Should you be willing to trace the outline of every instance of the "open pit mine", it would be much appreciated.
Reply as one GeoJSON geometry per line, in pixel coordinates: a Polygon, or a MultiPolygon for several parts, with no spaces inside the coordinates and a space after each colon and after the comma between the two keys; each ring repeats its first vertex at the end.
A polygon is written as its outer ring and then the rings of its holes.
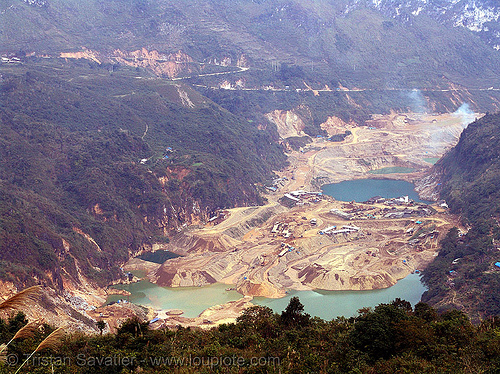
{"type": "MultiPolygon", "coordinates": [[[[409,274],[425,267],[437,254],[439,240],[452,226],[459,226],[458,217],[448,214],[446,202],[436,202],[432,204],[417,203],[407,197],[388,199],[377,197],[361,202],[336,201],[333,197],[321,193],[321,185],[346,180],[368,178],[385,178],[400,179],[415,183],[424,198],[431,200],[439,179],[433,178],[421,182],[428,174],[432,165],[424,159],[438,158],[454,145],[466,124],[460,115],[393,114],[376,116],[363,127],[345,123],[329,121],[329,132],[350,134],[342,141],[331,141],[319,137],[302,149],[289,152],[290,167],[278,173],[279,177],[266,189],[268,202],[265,206],[235,208],[217,214],[203,226],[190,227],[179,233],[163,248],[182,256],[147,268],[147,277],[151,282],[168,287],[199,286],[220,282],[246,296],[283,297],[288,289],[303,290],[317,289],[330,290],[366,290],[390,287],[409,274]],[[368,172],[387,167],[410,167],[414,172],[387,175],[368,172]]],[[[130,270],[145,269],[141,261],[134,260],[125,267],[130,270]]]]}

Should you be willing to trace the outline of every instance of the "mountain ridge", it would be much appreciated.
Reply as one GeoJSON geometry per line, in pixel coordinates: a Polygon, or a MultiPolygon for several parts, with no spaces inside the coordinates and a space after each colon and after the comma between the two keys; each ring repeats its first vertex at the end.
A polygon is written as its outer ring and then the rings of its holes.
{"type": "Polygon", "coordinates": [[[481,39],[498,51],[500,48],[500,35],[497,22],[500,17],[500,7],[497,2],[490,0],[443,0],[439,1],[419,0],[356,0],[355,4],[369,4],[375,8],[380,10],[390,17],[404,20],[406,22],[413,22],[412,18],[424,14],[444,24],[456,27],[462,27],[477,33],[481,39]]]}
{"type": "MultiPolygon", "coordinates": [[[[145,2],[133,0],[118,3],[114,1],[102,3],[86,0],[84,6],[72,0],[47,0],[29,5],[18,0],[10,0],[0,16],[4,25],[0,38],[3,52],[35,52],[39,55],[80,52],[82,47],[109,55],[118,48],[129,52],[144,48],[168,54],[181,50],[199,64],[214,61],[232,61],[231,66],[245,53],[254,67],[269,69],[284,63],[303,67],[311,81],[315,79],[324,82],[339,81],[348,86],[363,84],[373,86],[397,85],[399,81],[415,82],[412,86],[420,89],[426,86],[447,85],[451,82],[470,85],[470,76],[481,74],[494,82],[500,81],[496,69],[500,56],[482,39],[463,27],[453,27],[430,11],[435,4],[428,4],[421,14],[412,15],[411,10],[423,1],[344,1],[337,3],[321,0],[313,5],[304,0],[285,1],[271,0],[260,2],[216,0],[197,0],[145,2]],[[411,25],[389,11],[402,8],[404,4],[412,18],[411,25]],[[466,66],[473,56],[483,56],[470,66],[466,66]]],[[[448,6],[447,11],[463,14],[464,10],[448,6]]]]}

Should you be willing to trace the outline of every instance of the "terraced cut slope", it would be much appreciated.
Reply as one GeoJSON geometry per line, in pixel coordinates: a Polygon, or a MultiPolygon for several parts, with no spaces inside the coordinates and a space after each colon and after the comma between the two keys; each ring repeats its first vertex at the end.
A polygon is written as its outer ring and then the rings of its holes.
{"type": "Polygon", "coordinates": [[[377,117],[370,126],[347,128],[353,133],[344,141],[339,143],[318,139],[303,149],[288,154],[292,165],[280,175],[286,178],[278,183],[278,190],[267,195],[269,203],[261,207],[229,209],[222,222],[199,229],[194,228],[174,237],[167,248],[184,256],[166,262],[148,275],[151,280],[163,286],[201,286],[218,281],[231,285],[244,295],[275,297],[283,296],[286,289],[366,290],[388,287],[415,270],[424,268],[437,255],[439,241],[451,227],[459,224],[459,219],[438,205],[410,204],[381,201],[370,203],[355,203],[335,201],[330,197],[313,195],[304,197],[298,206],[289,207],[282,199],[285,193],[298,190],[317,191],[319,183],[374,176],[368,171],[391,166],[410,166],[419,171],[409,174],[396,174],[392,177],[411,181],[416,180],[430,167],[423,159],[425,155],[438,156],[454,145],[463,126],[461,118],[453,115],[429,116],[408,114],[377,117]],[[334,233],[344,227],[355,227],[353,231],[334,233]],[[384,138],[387,148],[380,148],[380,138],[384,138]],[[334,226],[329,233],[319,234],[334,226]]]}

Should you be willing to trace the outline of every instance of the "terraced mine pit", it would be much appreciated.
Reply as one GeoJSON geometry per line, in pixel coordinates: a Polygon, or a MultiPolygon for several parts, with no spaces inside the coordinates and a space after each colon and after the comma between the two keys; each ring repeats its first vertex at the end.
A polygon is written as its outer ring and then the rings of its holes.
{"type": "MultiPolygon", "coordinates": [[[[379,197],[362,202],[342,202],[319,192],[322,185],[356,179],[378,178],[369,171],[387,168],[412,168],[415,172],[392,174],[393,178],[413,183],[418,182],[431,165],[423,159],[439,156],[456,143],[465,124],[463,118],[454,114],[440,115],[391,114],[384,116],[377,116],[365,126],[346,125],[336,130],[352,132],[341,142],[331,142],[324,139],[316,139],[305,147],[289,154],[290,165],[268,189],[268,204],[263,206],[235,208],[227,211],[223,218],[208,222],[205,227],[189,228],[172,238],[166,249],[182,256],[148,268],[147,280],[162,287],[201,287],[219,283],[229,290],[236,290],[242,295],[251,297],[282,298],[289,292],[319,290],[334,291],[361,291],[385,289],[425,266],[436,256],[440,238],[452,227],[459,225],[458,218],[448,213],[445,204],[437,203],[429,205],[406,197],[387,199],[379,197]]],[[[431,185],[425,185],[423,198],[430,199],[431,185]]],[[[177,316],[175,322],[189,324],[193,321],[177,316]]],[[[413,282],[417,294],[424,290],[419,282],[413,282]]],[[[305,299],[306,310],[313,315],[321,313],[309,308],[305,299]]],[[[324,298],[324,303],[335,303],[335,297],[324,298]]],[[[207,326],[217,323],[217,319],[211,319],[207,326]]],[[[231,303],[228,307],[234,312],[235,305],[231,303]]],[[[220,320],[225,320],[224,313],[220,312],[220,320]]],[[[390,297],[405,297],[395,294],[390,297]]]]}

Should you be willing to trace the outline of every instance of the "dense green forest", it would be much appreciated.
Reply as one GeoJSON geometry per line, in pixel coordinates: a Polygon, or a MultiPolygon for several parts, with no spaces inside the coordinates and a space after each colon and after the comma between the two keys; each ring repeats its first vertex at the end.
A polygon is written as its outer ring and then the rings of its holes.
{"type": "MultiPolygon", "coordinates": [[[[453,310],[440,314],[426,304],[418,303],[413,309],[408,302],[398,299],[390,303],[360,310],[357,317],[347,319],[342,317],[329,321],[311,317],[303,312],[303,307],[298,298],[292,298],[286,309],[280,314],[273,313],[269,308],[257,306],[247,309],[234,324],[225,324],[209,330],[184,328],[152,330],[147,322],[131,319],[124,322],[115,334],[91,336],[74,334],[58,339],[52,349],[39,350],[25,365],[20,373],[166,373],[364,373],[369,374],[420,373],[477,373],[492,374],[500,372],[500,321],[496,319],[485,320],[479,326],[473,326],[464,312],[453,310]]],[[[0,373],[10,373],[17,369],[26,358],[54,328],[46,326],[29,338],[14,340],[9,346],[5,364],[0,364],[0,373]]],[[[0,339],[6,343],[26,322],[21,313],[0,322],[0,339]]]]}
{"type": "Polygon", "coordinates": [[[258,130],[256,125],[223,109],[185,85],[149,79],[140,72],[127,68],[108,70],[109,66],[96,66],[80,61],[66,63],[62,60],[41,65],[28,63],[3,69],[0,87],[0,172],[2,176],[0,182],[0,278],[24,285],[37,282],[62,288],[62,271],[77,279],[79,272],[103,285],[119,276],[119,266],[145,245],[150,245],[184,224],[206,219],[216,210],[229,207],[262,203],[256,184],[272,177],[272,171],[284,166],[285,156],[277,142],[276,130],[258,130]]]}
{"type": "Polygon", "coordinates": [[[429,290],[423,295],[423,300],[441,308],[455,307],[466,311],[477,322],[487,317],[500,315],[500,269],[494,264],[500,261],[500,229],[499,225],[500,213],[500,143],[500,114],[489,114],[472,123],[464,130],[457,145],[442,158],[435,166],[435,171],[442,181],[441,188],[441,195],[448,203],[452,212],[461,215],[464,224],[470,228],[467,234],[463,235],[457,230],[450,231],[441,243],[442,248],[437,258],[424,272],[423,279],[429,290]]]}

